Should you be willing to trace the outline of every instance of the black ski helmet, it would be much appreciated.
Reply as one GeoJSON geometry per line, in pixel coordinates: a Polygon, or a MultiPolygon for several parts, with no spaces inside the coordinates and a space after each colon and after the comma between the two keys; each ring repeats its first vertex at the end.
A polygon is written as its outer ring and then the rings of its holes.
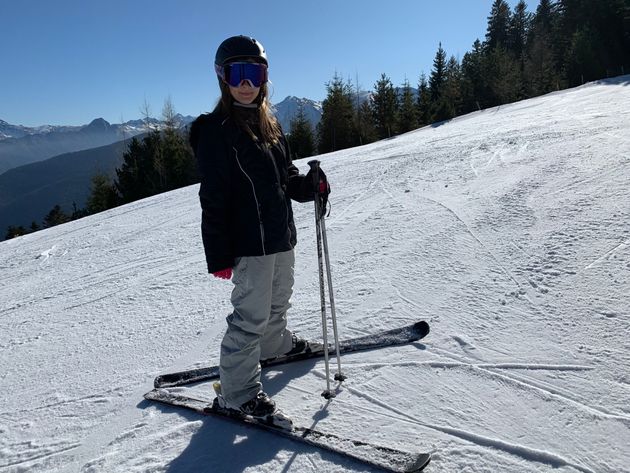
{"type": "Polygon", "coordinates": [[[222,66],[229,62],[241,59],[253,59],[268,66],[266,53],[262,44],[255,39],[248,36],[241,35],[231,37],[223,41],[218,48],[215,57],[215,65],[222,66]]]}

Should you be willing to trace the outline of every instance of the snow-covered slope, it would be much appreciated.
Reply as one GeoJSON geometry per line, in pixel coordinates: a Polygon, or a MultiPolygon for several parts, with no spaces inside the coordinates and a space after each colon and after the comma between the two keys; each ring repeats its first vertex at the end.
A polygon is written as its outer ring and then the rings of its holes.
{"type": "MultiPolygon", "coordinates": [[[[264,372],[265,388],[297,423],[407,450],[435,452],[429,472],[630,472],[630,309],[630,200],[627,193],[630,180],[630,77],[626,76],[470,115],[375,144],[320,157],[332,185],[332,214],[327,221],[340,333],[346,338],[422,319],[430,321],[433,333],[421,344],[343,356],[343,366],[349,378],[335,399],[328,404],[319,395],[324,386],[323,362],[302,363],[264,372]]],[[[200,239],[197,187],[193,186],[0,244],[0,470],[8,472],[270,472],[369,471],[360,465],[265,433],[153,404],[142,399],[156,374],[216,361],[232,284],[207,276],[200,239]]],[[[313,339],[321,335],[312,206],[295,204],[299,238],[291,326],[313,339]]],[[[203,383],[192,389],[209,392],[211,386],[203,383]]]]}

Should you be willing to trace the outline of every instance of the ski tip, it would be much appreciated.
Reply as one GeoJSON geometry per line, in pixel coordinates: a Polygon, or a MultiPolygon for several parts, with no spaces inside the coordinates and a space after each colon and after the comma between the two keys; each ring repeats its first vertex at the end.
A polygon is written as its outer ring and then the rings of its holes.
{"type": "Polygon", "coordinates": [[[430,326],[429,325],[426,321],[422,320],[414,324],[414,329],[418,331],[421,335],[421,338],[429,334],[430,330],[430,326]]]}
{"type": "Polygon", "coordinates": [[[431,453],[424,453],[418,455],[413,463],[409,465],[404,469],[405,473],[415,473],[420,472],[430,463],[431,459],[431,453]]]}
{"type": "Polygon", "coordinates": [[[147,400],[155,400],[159,398],[159,396],[161,389],[159,388],[154,388],[154,389],[148,392],[143,395],[143,398],[147,400]]]}

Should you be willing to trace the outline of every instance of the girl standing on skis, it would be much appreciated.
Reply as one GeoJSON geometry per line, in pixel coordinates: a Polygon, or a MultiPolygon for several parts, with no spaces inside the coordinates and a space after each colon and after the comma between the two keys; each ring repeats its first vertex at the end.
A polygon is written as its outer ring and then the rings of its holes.
{"type": "Polygon", "coordinates": [[[325,174],[319,169],[320,184],[315,186],[310,172],[303,176],[292,163],[287,141],[270,109],[267,86],[268,64],[266,52],[260,42],[248,36],[233,36],[222,42],[216,53],[215,66],[222,97],[212,113],[199,116],[191,125],[190,140],[202,177],[199,193],[202,212],[202,238],[209,272],[218,278],[231,279],[234,285],[231,297],[233,311],[227,318],[227,330],[221,343],[220,366],[221,391],[219,402],[226,407],[254,416],[264,416],[276,412],[275,402],[262,391],[260,360],[310,350],[309,342],[294,335],[287,327],[286,315],[294,281],[294,250],[297,235],[290,201],[307,202],[314,200],[316,187],[324,199],[330,191],[325,174]]]}

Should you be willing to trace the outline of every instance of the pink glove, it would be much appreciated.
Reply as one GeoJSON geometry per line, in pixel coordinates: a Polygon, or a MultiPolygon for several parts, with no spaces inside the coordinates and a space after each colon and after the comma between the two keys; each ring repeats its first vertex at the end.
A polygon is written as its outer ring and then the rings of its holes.
{"type": "Polygon", "coordinates": [[[215,277],[222,279],[230,280],[232,277],[232,268],[229,268],[222,270],[212,273],[215,277]]]}

